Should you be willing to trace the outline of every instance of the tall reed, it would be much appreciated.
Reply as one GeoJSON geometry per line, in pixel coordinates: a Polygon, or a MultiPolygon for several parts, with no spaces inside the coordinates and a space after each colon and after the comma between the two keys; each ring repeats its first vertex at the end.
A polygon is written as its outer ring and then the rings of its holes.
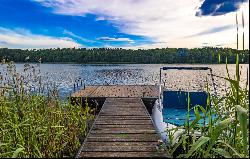
{"type": "MultiPolygon", "coordinates": [[[[227,77],[223,78],[229,82],[230,86],[225,97],[215,96],[217,95],[212,95],[208,89],[208,100],[207,105],[205,109],[201,106],[196,106],[193,108],[195,113],[196,118],[190,125],[187,131],[187,127],[179,127],[182,129],[184,128],[186,130],[175,145],[169,147],[170,151],[174,157],[196,157],[205,158],[209,157],[213,158],[215,157],[236,158],[249,157],[249,86],[247,81],[244,88],[240,86],[240,78],[239,55],[236,51],[236,75],[234,79],[231,80],[226,62],[227,77]],[[197,136],[189,132],[201,132],[201,136],[197,136]],[[204,121],[203,127],[197,123],[203,119],[204,121]],[[209,118],[209,122],[206,126],[205,121],[206,116],[209,118]],[[188,140],[191,135],[192,141],[188,140]],[[183,149],[188,151],[179,151],[183,149]],[[210,99],[212,104],[210,106],[210,99]],[[188,144],[188,147],[184,146],[188,144]]],[[[237,13],[236,15],[237,37],[237,50],[238,48],[238,26],[237,13]]],[[[244,31],[243,33],[243,50],[244,48],[244,31]]],[[[244,17],[243,20],[243,29],[244,27],[244,17]]]]}
{"type": "MultiPolygon", "coordinates": [[[[63,102],[58,99],[55,92],[47,96],[40,94],[32,94],[28,85],[29,81],[36,77],[32,76],[32,71],[26,70],[29,75],[26,77],[22,76],[17,72],[13,63],[8,63],[7,66],[8,71],[7,76],[3,78],[8,80],[4,86],[4,94],[0,96],[0,158],[5,157],[33,157],[37,158],[58,157],[74,157],[81,144],[81,140],[86,136],[88,122],[93,120],[93,115],[91,115],[91,110],[87,105],[83,107],[78,105],[73,105],[69,102],[63,102]]],[[[43,82],[38,79],[38,83],[43,82]]]]}

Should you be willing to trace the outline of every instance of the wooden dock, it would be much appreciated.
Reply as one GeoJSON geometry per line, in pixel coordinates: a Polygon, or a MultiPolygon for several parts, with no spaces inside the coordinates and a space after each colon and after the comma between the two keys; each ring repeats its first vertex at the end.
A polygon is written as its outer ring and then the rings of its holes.
{"type": "Polygon", "coordinates": [[[88,102],[88,104],[91,108],[95,108],[97,112],[99,112],[106,98],[141,98],[150,114],[151,114],[152,108],[154,104],[156,99],[158,99],[158,96],[159,90],[157,85],[97,85],[93,86],[86,86],[85,89],[81,89],[75,93],[71,94],[70,98],[72,102],[72,104],[76,104],[75,103],[83,105],[87,102],[88,102]]]}
{"type": "MultiPolygon", "coordinates": [[[[76,158],[83,157],[169,157],[167,151],[161,151],[158,146],[159,142],[158,141],[160,138],[155,130],[153,122],[141,98],[130,98],[107,98],[106,99],[88,134],[77,155],[76,158]]],[[[89,95],[92,95],[93,91],[90,88],[89,95]]],[[[124,92],[124,97],[127,96],[124,92]]],[[[121,94],[118,95],[122,96],[121,94]]]]}
{"type": "Polygon", "coordinates": [[[139,98],[157,98],[158,96],[158,86],[154,85],[104,85],[106,86],[101,85],[99,86],[88,86],[84,89],[82,89],[77,92],[72,94],[71,97],[81,97],[98,98],[102,97],[107,98],[112,97],[139,98]]]}

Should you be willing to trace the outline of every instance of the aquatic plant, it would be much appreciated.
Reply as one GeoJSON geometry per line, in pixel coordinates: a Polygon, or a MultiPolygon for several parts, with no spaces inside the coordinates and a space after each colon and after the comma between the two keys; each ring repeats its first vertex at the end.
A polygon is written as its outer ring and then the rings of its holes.
{"type": "MultiPolygon", "coordinates": [[[[216,95],[212,95],[207,87],[208,96],[206,108],[197,105],[193,108],[195,113],[196,118],[190,125],[188,119],[187,126],[179,127],[185,130],[177,143],[173,146],[169,146],[171,154],[175,157],[193,157],[206,158],[210,157],[212,158],[216,157],[235,158],[249,158],[249,87],[247,79],[244,87],[240,86],[240,75],[241,75],[239,63],[240,63],[239,52],[237,51],[236,54],[236,73],[234,78],[230,78],[226,57],[226,67],[227,77],[219,77],[229,82],[231,86],[227,90],[226,95],[222,97],[216,95]],[[201,136],[197,136],[193,133],[189,133],[196,131],[201,132],[201,136]],[[200,119],[204,121],[203,125],[201,126],[197,124],[200,119]],[[206,116],[209,120],[208,124],[204,124],[206,116]]],[[[243,37],[243,52],[244,50],[244,22],[243,11],[242,13],[243,37]]],[[[237,12],[236,14],[237,42],[237,50],[238,50],[238,25],[237,12]]],[[[188,116],[190,111],[189,106],[188,107],[188,116]]]]}
{"type": "Polygon", "coordinates": [[[186,130],[185,131],[180,139],[178,143],[171,147],[169,147],[171,151],[170,151],[174,157],[200,157],[204,158],[211,157],[249,157],[249,100],[248,85],[246,82],[246,87],[240,87],[239,82],[240,78],[238,58],[237,57],[236,66],[236,79],[232,79],[228,76],[225,80],[229,81],[230,85],[230,89],[225,97],[214,96],[209,93],[207,94],[209,95],[206,108],[204,108],[201,106],[197,106],[193,108],[195,113],[196,118],[191,124],[187,123],[188,126],[179,127],[186,130]],[[200,120],[204,120],[204,124],[201,126],[197,124],[200,120]],[[195,131],[201,132],[201,136],[195,136],[195,131]],[[209,118],[209,123],[205,125],[205,118],[209,118]],[[211,100],[212,106],[210,103],[210,98],[211,100]]]}
{"type": "Polygon", "coordinates": [[[74,105],[69,102],[63,102],[58,99],[57,90],[51,89],[48,95],[41,94],[43,86],[40,76],[36,74],[32,66],[26,63],[24,74],[22,75],[17,72],[14,63],[7,63],[7,75],[2,73],[1,79],[6,79],[1,81],[3,88],[3,93],[0,97],[0,158],[5,157],[40,157],[44,158],[51,157],[72,157],[75,155],[88,131],[88,123],[93,120],[93,115],[91,115],[92,110],[86,104],[84,108],[80,105],[74,105]],[[37,84],[37,90],[32,90],[32,84],[37,84]]]}
{"type": "MultiPolygon", "coordinates": [[[[207,90],[208,94],[207,105],[205,109],[201,106],[197,106],[193,108],[195,113],[196,118],[191,124],[187,123],[188,126],[180,127],[185,129],[177,144],[169,147],[171,154],[175,157],[198,157],[203,158],[214,157],[237,158],[249,158],[249,86],[247,81],[244,87],[240,86],[240,70],[239,63],[240,61],[238,52],[236,52],[236,76],[232,79],[229,74],[226,58],[226,65],[227,77],[220,77],[229,82],[231,87],[227,90],[227,94],[223,97],[212,95],[209,90],[207,90]],[[201,136],[197,136],[193,133],[189,132],[201,131],[201,136]],[[204,121],[203,126],[198,125],[197,122],[203,119],[204,121]],[[207,116],[209,119],[209,123],[205,125],[205,119],[207,116]],[[212,118],[213,115],[216,118],[212,118]],[[202,116],[200,113],[201,110],[202,116]]],[[[237,50],[238,48],[238,22],[236,14],[237,36],[237,50]]],[[[244,49],[244,32],[243,34],[243,51],[244,49]]],[[[244,26],[244,17],[243,19],[243,28],[244,26]]],[[[188,109],[188,113],[191,111],[188,109]]]]}

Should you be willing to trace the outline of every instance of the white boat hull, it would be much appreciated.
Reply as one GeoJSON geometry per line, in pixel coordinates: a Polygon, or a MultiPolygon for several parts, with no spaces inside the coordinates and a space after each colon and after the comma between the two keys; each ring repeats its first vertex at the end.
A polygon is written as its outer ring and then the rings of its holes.
{"type": "Polygon", "coordinates": [[[171,131],[171,132],[173,136],[172,141],[170,141],[169,135],[168,131],[174,128],[177,128],[177,126],[169,123],[165,123],[163,120],[162,108],[160,104],[159,103],[158,99],[157,99],[152,110],[152,118],[154,122],[155,127],[158,133],[159,134],[160,134],[162,141],[163,141],[167,144],[171,144],[171,145],[177,142],[179,137],[184,133],[184,129],[179,129],[175,131],[171,131]]]}

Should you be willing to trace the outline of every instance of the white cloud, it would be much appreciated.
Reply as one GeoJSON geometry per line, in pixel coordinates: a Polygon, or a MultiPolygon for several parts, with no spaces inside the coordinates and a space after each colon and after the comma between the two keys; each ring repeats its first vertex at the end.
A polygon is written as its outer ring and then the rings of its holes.
{"type": "MultiPolygon", "coordinates": [[[[212,34],[200,35],[195,37],[183,38],[195,34],[218,27],[222,27],[228,25],[235,25],[235,13],[229,13],[225,15],[219,16],[196,17],[195,14],[202,1],[186,0],[111,0],[35,0],[43,5],[54,9],[54,13],[59,14],[84,16],[87,14],[94,14],[98,16],[97,20],[108,20],[112,22],[114,26],[119,28],[120,32],[135,35],[144,36],[152,39],[157,42],[168,42],[166,47],[201,47],[203,42],[205,42],[216,45],[223,43],[227,47],[231,47],[235,48],[236,36],[236,29],[229,29],[212,34]]],[[[249,44],[249,27],[248,23],[249,19],[248,2],[240,10],[244,10],[246,25],[245,33],[246,37],[245,40],[247,49],[249,44]]]]}
{"type": "Polygon", "coordinates": [[[163,42],[158,42],[160,43],[145,44],[138,45],[136,46],[131,46],[133,45],[129,46],[124,46],[120,48],[127,49],[147,49],[162,48],[167,48],[168,44],[167,46],[167,43],[163,42]]]}
{"type": "Polygon", "coordinates": [[[96,39],[99,40],[106,41],[110,41],[123,42],[134,43],[134,40],[132,40],[128,38],[118,38],[104,37],[100,37],[96,39]]]}
{"type": "Polygon", "coordinates": [[[96,18],[96,21],[101,21],[106,20],[105,17],[100,16],[96,18]]]}
{"type": "Polygon", "coordinates": [[[82,41],[91,43],[95,42],[95,41],[87,39],[75,34],[72,32],[65,29],[63,32],[65,35],[69,35],[82,41]]]}
{"type": "Polygon", "coordinates": [[[28,30],[20,28],[17,28],[13,30],[8,29],[0,27],[0,47],[17,48],[30,48],[28,49],[35,48],[58,48],[56,47],[62,48],[66,48],[71,47],[69,48],[76,47],[81,47],[81,45],[77,43],[70,38],[64,37],[53,37],[41,35],[33,34],[28,30]]]}

